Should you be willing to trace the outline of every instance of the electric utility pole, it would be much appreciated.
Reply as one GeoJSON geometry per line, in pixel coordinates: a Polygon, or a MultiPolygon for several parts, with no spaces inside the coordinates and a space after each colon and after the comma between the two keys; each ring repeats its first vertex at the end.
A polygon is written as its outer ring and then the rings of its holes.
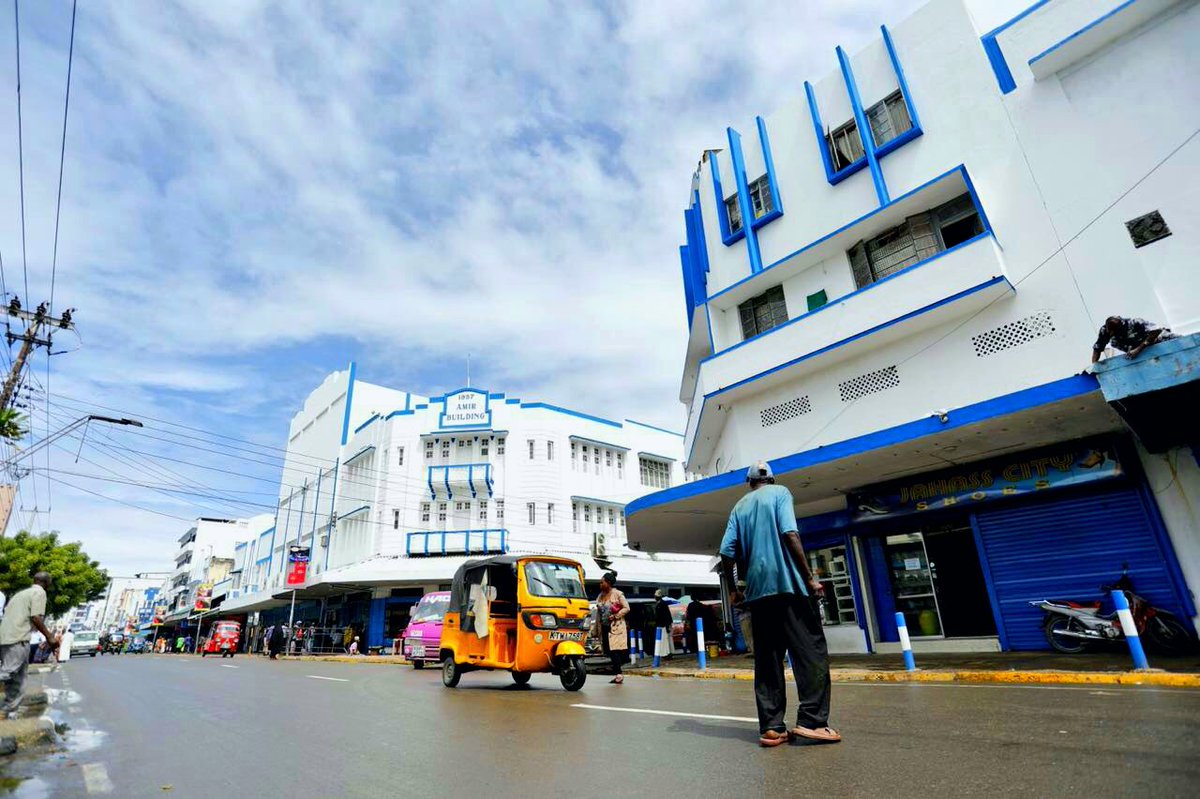
{"type": "Polygon", "coordinates": [[[41,303],[33,313],[23,310],[19,297],[13,297],[6,309],[7,315],[23,320],[25,324],[24,333],[16,334],[10,330],[6,331],[7,342],[10,346],[17,341],[22,341],[20,350],[12,366],[0,396],[0,411],[11,406],[14,392],[19,384],[30,353],[35,347],[44,346],[49,350],[52,344],[53,331],[57,329],[74,329],[72,318],[74,309],[67,309],[59,318],[48,315],[47,303],[41,303]]]}

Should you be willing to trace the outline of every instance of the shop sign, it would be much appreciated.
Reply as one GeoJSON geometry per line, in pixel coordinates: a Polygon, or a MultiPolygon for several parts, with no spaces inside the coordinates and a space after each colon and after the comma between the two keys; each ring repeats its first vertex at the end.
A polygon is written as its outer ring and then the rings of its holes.
{"type": "Polygon", "coordinates": [[[302,585],[306,582],[308,564],[310,559],[310,547],[290,546],[288,560],[289,566],[286,579],[286,585],[302,585]]]}
{"type": "Polygon", "coordinates": [[[1079,485],[1119,476],[1124,472],[1112,447],[1074,447],[1016,455],[1009,458],[966,466],[962,469],[919,476],[850,494],[851,519],[857,521],[900,516],[1079,485]]]}
{"type": "Polygon", "coordinates": [[[155,607],[151,621],[152,625],[160,626],[164,623],[164,619],[168,613],[168,609],[167,605],[163,604],[155,607]]]}
{"type": "Polygon", "coordinates": [[[488,427],[493,423],[488,393],[469,389],[446,395],[444,409],[439,417],[439,428],[488,427]]]}
{"type": "Polygon", "coordinates": [[[193,610],[201,612],[207,611],[211,608],[213,584],[209,583],[205,583],[198,586],[193,610]]]}

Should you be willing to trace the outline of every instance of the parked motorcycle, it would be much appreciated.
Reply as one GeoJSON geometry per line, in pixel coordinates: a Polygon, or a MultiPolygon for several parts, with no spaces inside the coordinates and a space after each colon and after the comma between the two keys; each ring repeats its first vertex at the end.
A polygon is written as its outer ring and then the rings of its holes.
{"type": "Polygon", "coordinates": [[[1101,586],[1104,598],[1087,601],[1042,599],[1029,603],[1046,611],[1043,627],[1047,642],[1057,651],[1068,654],[1078,654],[1093,644],[1123,641],[1125,636],[1115,609],[1101,613],[1102,606],[1111,607],[1109,599],[1111,590],[1120,590],[1125,593],[1139,637],[1151,647],[1163,653],[1181,653],[1191,651],[1195,644],[1193,637],[1184,624],[1171,612],[1155,607],[1133,591],[1132,580],[1124,569],[1121,576],[1114,584],[1101,586]]]}

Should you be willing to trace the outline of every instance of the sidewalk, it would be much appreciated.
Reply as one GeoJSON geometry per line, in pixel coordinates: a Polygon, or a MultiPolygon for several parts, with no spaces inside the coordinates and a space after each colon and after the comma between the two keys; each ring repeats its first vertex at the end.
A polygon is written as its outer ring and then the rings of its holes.
{"type": "MultiPolygon", "coordinates": [[[[1120,652],[1067,655],[1049,652],[1018,653],[918,654],[916,672],[905,672],[902,655],[831,655],[831,677],[836,682],[949,682],[953,681],[1042,684],[1129,684],[1200,688],[1200,655],[1150,657],[1152,671],[1132,672],[1129,656],[1120,652]]],[[[745,654],[709,659],[706,671],[700,672],[694,655],[677,655],[657,669],[649,667],[650,659],[644,659],[635,667],[627,669],[627,673],[653,676],[753,680],[753,658],[745,654]]]]}

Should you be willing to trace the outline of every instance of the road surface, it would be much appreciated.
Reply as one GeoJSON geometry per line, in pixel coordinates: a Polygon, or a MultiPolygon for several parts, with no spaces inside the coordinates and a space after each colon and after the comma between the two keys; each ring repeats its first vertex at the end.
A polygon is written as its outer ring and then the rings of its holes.
{"type": "Polygon", "coordinates": [[[529,689],[515,687],[506,673],[468,673],[454,691],[441,686],[439,670],[416,671],[400,666],[141,655],[75,660],[45,680],[55,694],[54,711],[70,725],[64,754],[36,764],[17,764],[28,779],[15,797],[316,797],[367,796],[522,797],[545,795],[640,796],[1068,796],[1194,796],[1200,777],[1200,692],[1172,689],[876,684],[835,684],[833,722],[847,738],[841,745],[759,748],[750,683],[732,681],[635,678],[618,687],[595,674],[580,693],[565,693],[552,675],[535,675],[529,689]]]}

